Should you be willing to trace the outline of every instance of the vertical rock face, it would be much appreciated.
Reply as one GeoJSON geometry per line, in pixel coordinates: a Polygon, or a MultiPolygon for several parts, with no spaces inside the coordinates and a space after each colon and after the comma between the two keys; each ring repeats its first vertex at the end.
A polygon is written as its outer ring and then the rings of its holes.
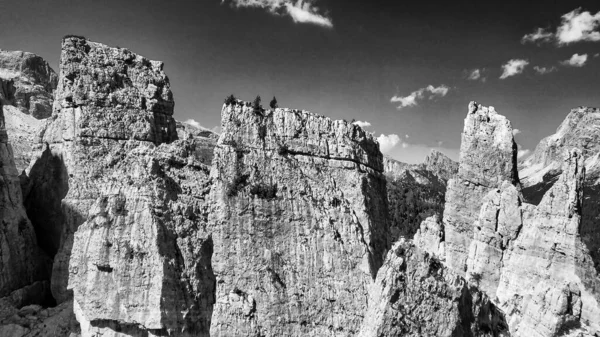
{"type": "Polygon", "coordinates": [[[417,245],[429,252],[446,258],[447,266],[461,273],[466,270],[466,277],[485,291],[506,314],[511,336],[558,336],[566,334],[593,334],[600,331],[599,276],[593,266],[593,261],[581,235],[584,170],[583,156],[579,150],[565,151],[556,183],[547,191],[538,206],[524,203],[517,174],[514,170],[516,149],[508,121],[494,113],[491,117],[482,107],[475,110],[471,106],[465,124],[459,172],[456,179],[450,181],[446,198],[447,202],[442,226],[432,218],[424,222],[415,238],[417,245]],[[479,163],[473,158],[481,158],[479,163]],[[483,124],[492,122],[490,126],[483,124]]]}
{"type": "Polygon", "coordinates": [[[461,276],[445,267],[440,261],[412,244],[401,239],[388,253],[384,265],[380,268],[377,278],[370,291],[369,307],[358,337],[405,336],[508,336],[508,326],[501,311],[497,309],[488,296],[474,285],[467,282],[461,276]]]}
{"type": "Polygon", "coordinates": [[[445,230],[446,252],[446,262],[450,268],[460,273],[465,273],[467,265],[466,261],[473,236],[473,224],[477,219],[485,196],[493,189],[497,189],[506,181],[512,184],[518,183],[518,175],[516,167],[516,145],[513,139],[512,128],[509,121],[503,116],[496,113],[493,107],[486,107],[471,101],[462,136],[459,167],[457,176],[449,181],[443,218],[445,230]]]}
{"type": "Polygon", "coordinates": [[[194,136],[177,142],[176,122],[172,118],[173,102],[168,79],[162,70],[162,63],[148,60],[125,49],[112,48],[76,37],[63,39],[60,67],[60,77],[53,114],[40,136],[45,148],[29,168],[30,188],[26,204],[36,226],[36,231],[47,238],[44,249],[54,256],[52,276],[52,293],[60,303],[73,296],[75,313],[80,323],[83,337],[101,334],[108,336],[145,336],[149,335],[200,336],[208,334],[214,294],[214,276],[211,268],[212,240],[204,230],[207,215],[203,202],[210,189],[205,144],[194,136]]]}
{"type": "Polygon", "coordinates": [[[239,103],[224,106],[222,113],[222,131],[215,153],[211,175],[213,180],[209,226],[215,244],[212,263],[217,282],[216,300],[211,329],[212,336],[344,336],[356,334],[367,304],[367,285],[372,281],[381,265],[387,246],[387,206],[381,154],[376,141],[359,127],[343,121],[335,121],[303,111],[280,109],[265,111],[252,109],[249,104],[239,103]]]}
{"type": "Polygon", "coordinates": [[[402,237],[409,239],[417,232],[421,223],[427,218],[435,215],[441,218],[444,208],[447,181],[456,175],[458,164],[438,151],[433,149],[422,164],[412,165],[399,162],[389,158],[384,158],[384,168],[386,177],[389,208],[389,218],[392,240],[402,237]]]}
{"type": "MultiPolygon", "coordinates": [[[[20,51],[6,51],[0,50],[0,78],[6,81],[10,81],[14,91],[12,95],[2,97],[6,104],[12,104],[24,113],[32,116],[38,119],[49,117],[52,112],[53,94],[57,86],[58,77],[46,61],[34,54],[20,51]]],[[[2,89],[8,88],[3,85],[2,89]]]]}
{"type": "Polygon", "coordinates": [[[0,215],[1,219],[0,228],[0,298],[7,296],[12,292],[30,285],[37,281],[48,280],[47,261],[42,252],[38,249],[34,230],[24,210],[19,177],[15,167],[11,145],[9,144],[5,126],[4,116],[1,112],[1,102],[0,105],[0,215]]]}

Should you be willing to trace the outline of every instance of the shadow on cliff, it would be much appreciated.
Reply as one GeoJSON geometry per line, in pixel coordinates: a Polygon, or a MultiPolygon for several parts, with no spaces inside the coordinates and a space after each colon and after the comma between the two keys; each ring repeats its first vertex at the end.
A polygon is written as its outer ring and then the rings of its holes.
{"type": "Polygon", "coordinates": [[[55,292],[55,280],[61,279],[61,286],[66,294],[66,281],[67,274],[57,278],[56,269],[57,255],[64,255],[67,259],[70,255],[72,246],[72,235],[68,235],[67,215],[80,220],[84,217],[63,202],[69,190],[69,175],[62,156],[52,153],[47,143],[40,157],[35,160],[28,177],[22,177],[22,188],[24,196],[24,205],[28,216],[33,224],[39,247],[53,259],[54,266],[52,271],[51,280],[52,294],[57,302],[62,303],[71,296],[58,296],[55,292]]]}

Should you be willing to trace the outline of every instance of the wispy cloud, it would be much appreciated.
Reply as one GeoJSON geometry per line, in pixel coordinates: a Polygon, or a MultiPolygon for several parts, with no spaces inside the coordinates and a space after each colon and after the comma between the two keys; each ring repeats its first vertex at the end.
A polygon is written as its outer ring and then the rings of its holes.
{"type": "Polygon", "coordinates": [[[524,71],[525,67],[530,63],[526,60],[520,59],[510,59],[506,64],[502,66],[503,72],[501,76],[500,75],[500,79],[506,79],[506,78],[520,74],[524,71]]]}
{"type": "Polygon", "coordinates": [[[391,134],[387,135],[381,134],[377,139],[378,142],[380,146],[380,150],[383,154],[388,153],[395,147],[402,142],[401,141],[400,137],[396,134],[391,134]]]}
{"type": "Polygon", "coordinates": [[[558,68],[553,66],[551,67],[546,67],[534,66],[534,69],[537,73],[542,75],[554,72],[558,70],[558,68]]]}
{"type": "Polygon", "coordinates": [[[555,33],[551,32],[551,29],[538,28],[532,33],[523,36],[522,43],[537,43],[550,42],[554,41],[558,46],[562,46],[581,41],[600,41],[600,11],[593,15],[588,11],[581,12],[581,7],[561,16],[561,24],[557,28],[555,33]]]}
{"type": "Polygon", "coordinates": [[[580,55],[576,53],[569,59],[561,62],[562,65],[576,67],[580,67],[584,66],[587,60],[588,56],[589,55],[585,54],[580,55]]]}
{"type": "Polygon", "coordinates": [[[471,70],[467,70],[466,73],[466,78],[469,80],[475,81],[480,80],[484,83],[486,79],[483,75],[483,69],[473,69],[471,70]]]}
{"type": "Polygon", "coordinates": [[[362,128],[370,127],[371,125],[372,124],[366,121],[356,121],[352,123],[359,126],[362,128]]]}
{"type": "Polygon", "coordinates": [[[430,100],[436,97],[444,97],[449,92],[449,87],[442,85],[435,87],[432,85],[428,85],[427,87],[421,88],[404,97],[395,95],[390,101],[394,103],[400,103],[397,109],[401,109],[405,107],[415,106],[418,104],[417,100],[421,100],[428,96],[430,100]]]}
{"type": "Polygon", "coordinates": [[[519,129],[515,128],[514,128],[512,132],[514,137],[515,135],[516,137],[516,135],[521,133],[521,131],[519,129]]]}
{"type": "Polygon", "coordinates": [[[317,25],[322,27],[331,28],[333,27],[333,23],[328,14],[320,10],[320,8],[315,5],[316,0],[222,0],[222,3],[229,3],[235,7],[249,7],[262,8],[274,15],[288,15],[297,23],[304,23],[317,25]]]}

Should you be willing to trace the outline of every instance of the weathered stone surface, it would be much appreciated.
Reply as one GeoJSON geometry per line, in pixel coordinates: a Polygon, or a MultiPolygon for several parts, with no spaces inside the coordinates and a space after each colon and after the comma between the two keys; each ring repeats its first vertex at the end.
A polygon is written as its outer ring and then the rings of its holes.
{"type": "Polygon", "coordinates": [[[215,153],[211,174],[213,181],[208,229],[215,243],[212,262],[217,281],[216,300],[211,329],[212,336],[344,336],[357,334],[367,303],[367,285],[371,283],[383,261],[387,246],[387,207],[382,157],[373,138],[357,126],[343,121],[336,121],[303,111],[284,109],[262,111],[251,108],[249,104],[240,102],[222,107],[222,131],[215,153]]]}
{"type": "Polygon", "coordinates": [[[34,230],[25,212],[19,179],[14,162],[12,148],[8,141],[3,113],[0,116],[0,213],[1,217],[0,232],[0,297],[3,297],[16,290],[48,278],[47,268],[48,260],[37,247],[37,242],[34,230]]]}
{"type": "Polygon", "coordinates": [[[516,167],[516,144],[513,139],[511,123],[503,116],[498,114],[493,107],[486,107],[471,101],[462,136],[459,166],[457,176],[449,181],[446,196],[446,202],[443,218],[445,233],[446,262],[450,268],[460,273],[466,272],[469,249],[473,236],[473,224],[478,218],[484,198],[491,190],[500,188],[505,180],[514,185],[518,183],[518,175],[516,167]]]}
{"type": "Polygon", "coordinates": [[[389,221],[392,240],[402,237],[409,239],[417,232],[421,223],[428,217],[438,215],[441,219],[444,209],[445,197],[447,181],[455,175],[458,169],[458,164],[438,151],[432,150],[423,163],[414,165],[402,163],[392,159],[384,157],[384,169],[386,177],[389,208],[389,221]]]}
{"type": "Polygon", "coordinates": [[[498,310],[486,294],[454,272],[445,267],[439,260],[410,243],[401,238],[389,252],[383,265],[379,271],[375,283],[371,286],[368,310],[358,336],[364,337],[401,336],[509,336],[507,323],[502,312],[498,310]]]}
{"type": "Polygon", "coordinates": [[[545,195],[538,206],[529,205],[523,208],[523,229],[503,260],[503,268],[497,294],[500,305],[506,312],[511,313],[511,331],[520,336],[557,336],[572,330],[590,333],[600,332],[600,283],[588,251],[583,243],[579,234],[581,219],[581,208],[584,173],[583,157],[579,150],[568,151],[563,161],[562,173],[559,179],[545,195]]]}
{"type": "Polygon", "coordinates": [[[523,196],[526,201],[533,204],[538,204],[544,195],[554,184],[558,179],[561,173],[563,160],[563,152],[572,149],[579,149],[585,159],[586,175],[581,213],[582,217],[580,232],[581,237],[589,250],[595,265],[596,270],[600,273],[600,226],[598,226],[598,220],[600,216],[600,140],[598,130],[600,126],[600,109],[584,107],[580,107],[571,110],[554,134],[541,140],[533,154],[519,166],[519,172],[523,185],[523,196]]]}
{"type": "Polygon", "coordinates": [[[207,215],[204,205],[210,186],[208,178],[213,140],[194,135],[177,142],[176,123],[172,117],[173,103],[168,80],[163,71],[161,62],[150,61],[125,49],[112,48],[76,37],[63,39],[60,67],[60,77],[53,114],[39,135],[43,148],[28,169],[29,180],[26,204],[38,231],[48,237],[45,248],[54,258],[51,283],[53,295],[60,304],[73,297],[74,313],[81,324],[82,336],[91,336],[100,333],[106,336],[145,336],[149,335],[194,336],[207,335],[210,324],[215,283],[211,268],[212,240],[204,229],[207,215]]]}
{"type": "MultiPolygon", "coordinates": [[[[485,170],[478,171],[472,158],[482,155],[473,153],[475,147],[462,145],[460,168],[457,178],[451,181],[446,197],[447,201],[442,227],[433,218],[424,223],[415,239],[416,244],[431,253],[444,256],[439,247],[446,248],[446,264],[461,273],[462,263],[457,269],[455,257],[461,255],[448,253],[450,247],[463,249],[468,243],[468,254],[465,259],[466,277],[486,293],[506,315],[511,335],[516,336],[540,336],[579,335],[590,336],[599,331],[600,317],[600,279],[593,265],[593,260],[581,236],[582,194],[584,190],[584,169],[583,156],[579,150],[565,151],[556,183],[545,193],[539,206],[523,203],[518,177],[506,165],[505,158],[514,158],[517,148],[513,146],[513,155],[498,150],[498,144],[514,144],[511,137],[505,137],[508,128],[494,128],[492,132],[472,133],[473,137],[462,137],[471,144],[477,144],[477,152],[483,153],[490,160],[480,163],[485,170]],[[456,230],[456,216],[460,216],[463,223],[461,235],[449,235],[450,228],[456,230]],[[470,172],[470,180],[461,180],[463,166],[470,172]],[[490,154],[496,150],[501,161],[490,154]],[[480,208],[476,217],[473,203],[480,208]],[[471,228],[466,228],[466,220],[471,221],[471,228]],[[505,139],[499,143],[489,139],[505,139]],[[474,186],[471,181],[481,182],[474,186]],[[490,163],[496,163],[497,167],[492,167],[490,163]],[[449,211],[454,212],[447,217],[449,211]]],[[[469,130],[472,121],[467,117],[465,130],[469,130]]],[[[507,120],[503,125],[510,125],[507,120]]]]}
{"type": "Polygon", "coordinates": [[[12,145],[15,163],[17,171],[20,175],[28,167],[31,159],[34,155],[36,151],[37,134],[44,121],[35,118],[31,115],[23,114],[17,107],[4,105],[3,108],[5,118],[6,130],[12,145]]]}
{"type": "Polygon", "coordinates": [[[69,265],[69,288],[74,291],[75,312],[82,328],[82,335],[89,336],[100,332],[112,336],[140,336],[150,333],[158,335],[168,333],[174,336],[201,336],[207,334],[210,325],[215,281],[211,270],[212,238],[203,230],[207,219],[203,201],[209,192],[208,167],[194,156],[194,140],[164,144],[157,148],[151,143],[128,142],[121,148],[120,159],[113,163],[110,175],[97,180],[101,196],[92,204],[87,220],[76,230],[69,265]]]}
{"type": "MultiPolygon", "coordinates": [[[[0,95],[5,104],[10,104],[15,106],[23,113],[28,114],[38,119],[49,117],[52,113],[53,93],[57,86],[58,77],[46,61],[34,54],[20,51],[8,51],[0,50],[0,78],[6,82],[9,80],[14,91],[7,97],[1,94],[0,95]]],[[[3,84],[2,88],[7,88],[3,84]]]]}

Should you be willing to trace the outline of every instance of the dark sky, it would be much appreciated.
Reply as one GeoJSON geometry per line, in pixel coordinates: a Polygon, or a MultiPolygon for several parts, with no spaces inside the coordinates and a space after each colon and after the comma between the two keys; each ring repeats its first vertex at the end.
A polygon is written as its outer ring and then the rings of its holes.
{"type": "Polygon", "coordinates": [[[540,139],[554,132],[570,109],[581,105],[600,106],[599,76],[600,72],[600,42],[579,42],[560,47],[555,44],[522,44],[520,38],[540,27],[555,31],[561,22],[561,16],[580,7],[594,15],[600,11],[600,1],[467,1],[428,1],[314,0],[321,14],[332,20],[332,28],[305,23],[295,23],[289,15],[274,15],[264,8],[236,8],[217,0],[169,1],[122,1],[110,0],[44,1],[20,0],[0,3],[0,49],[31,51],[45,58],[57,70],[61,36],[68,34],[77,34],[108,45],[125,47],[148,58],[165,62],[165,70],[171,81],[176,103],[176,119],[193,119],[210,129],[220,124],[220,107],[225,96],[231,93],[242,99],[250,100],[260,93],[266,105],[274,94],[282,107],[302,108],[338,119],[355,119],[372,123],[367,129],[378,135],[397,134],[402,140],[388,153],[397,159],[408,162],[420,162],[431,147],[440,147],[455,159],[468,103],[471,99],[494,107],[512,121],[513,126],[522,132],[515,137],[523,149],[533,149],[540,139]],[[429,85],[448,87],[447,95],[432,95],[426,90],[417,105],[397,109],[398,103],[389,102],[393,96],[406,96],[429,85]],[[530,62],[520,74],[500,80],[501,66],[512,59],[522,59],[530,62]],[[558,64],[576,54],[589,55],[583,67],[571,67],[558,64]],[[469,80],[465,77],[474,69],[480,69],[486,80],[469,80]],[[558,70],[542,76],[533,70],[534,65],[558,70]]]}

